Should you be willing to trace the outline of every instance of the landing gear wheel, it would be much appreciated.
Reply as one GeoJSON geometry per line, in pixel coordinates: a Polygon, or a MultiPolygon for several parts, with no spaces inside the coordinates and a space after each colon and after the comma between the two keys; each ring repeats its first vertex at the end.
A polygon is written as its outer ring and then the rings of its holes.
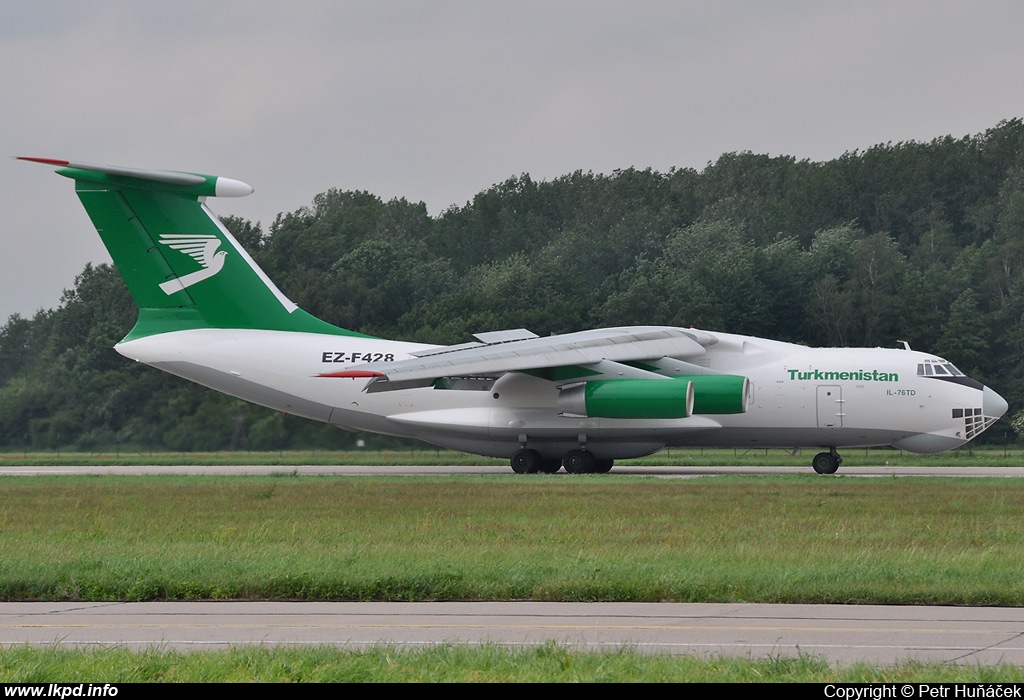
{"type": "Polygon", "coordinates": [[[558,472],[562,466],[561,460],[557,459],[544,459],[541,464],[540,471],[547,474],[553,474],[558,472]]]}
{"type": "Polygon", "coordinates": [[[837,453],[833,452],[823,452],[817,454],[812,461],[812,465],[816,473],[821,474],[834,474],[837,470],[841,461],[837,453]]]}
{"type": "Polygon", "coordinates": [[[593,473],[606,473],[610,471],[614,463],[610,458],[606,460],[594,460],[594,466],[593,473]]]}
{"type": "Polygon", "coordinates": [[[528,449],[521,449],[514,453],[510,460],[512,470],[517,473],[521,474],[538,472],[542,466],[543,460],[540,454],[534,450],[528,449]]]}
{"type": "Polygon", "coordinates": [[[590,473],[594,471],[594,467],[595,461],[592,454],[584,450],[571,450],[563,458],[562,463],[567,473],[573,474],[590,473]]]}

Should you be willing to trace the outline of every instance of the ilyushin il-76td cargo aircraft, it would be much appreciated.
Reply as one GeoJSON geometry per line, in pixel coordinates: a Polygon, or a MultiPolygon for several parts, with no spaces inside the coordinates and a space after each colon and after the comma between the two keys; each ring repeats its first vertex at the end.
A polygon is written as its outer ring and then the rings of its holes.
{"type": "Polygon", "coordinates": [[[278,289],[205,204],[208,196],[248,196],[254,189],[238,180],[189,173],[143,170],[26,157],[58,168],[58,173],[75,181],[76,191],[140,309],[137,324],[115,349],[127,357],[250,402],[347,429],[420,439],[445,448],[509,459],[514,472],[608,472],[614,460],[643,456],[671,446],[819,449],[811,464],[818,473],[835,473],[841,461],[839,448],[888,445],[913,453],[936,453],[962,446],[1006,413],[1007,402],[993,390],[968,377],[943,358],[909,349],[813,348],[754,337],[685,328],[654,326],[615,327],[542,337],[523,329],[480,332],[473,343],[439,346],[375,338],[328,324],[301,310],[278,289]]]}

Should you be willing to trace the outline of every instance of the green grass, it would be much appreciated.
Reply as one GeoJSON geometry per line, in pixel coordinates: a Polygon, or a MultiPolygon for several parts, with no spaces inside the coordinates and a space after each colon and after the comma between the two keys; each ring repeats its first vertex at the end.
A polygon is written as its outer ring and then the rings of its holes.
{"type": "Polygon", "coordinates": [[[863,664],[832,666],[823,659],[806,655],[760,659],[647,655],[627,649],[604,653],[581,652],[551,643],[534,647],[510,648],[490,644],[481,648],[447,644],[409,651],[383,646],[362,650],[343,650],[332,647],[298,648],[241,647],[225,651],[185,652],[150,650],[137,652],[124,649],[39,649],[16,647],[0,652],[0,682],[47,683],[57,679],[73,679],[87,683],[167,682],[733,682],[871,683],[890,682],[964,683],[969,682],[1024,682],[1024,669],[1008,665],[991,667],[909,663],[880,667],[863,664]]]}
{"type": "MultiPolygon", "coordinates": [[[[816,602],[1023,605],[1019,562],[1024,560],[1024,485],[1008,479],[842,479],[805,475],[669,480],[611,475],[575,477],[462,476],[458,477],[296,477],[285,472],[275,477],[154,476],[10,477],[0,480],[0,600],[311,599],[392,600],[486,599],[816,602]]],[[[587,682],[1022,682],[1024,669],[1006,665],[992,667],[905,663],[897,666],[837,665],[806,655],[761,659],[648,655],[625,649],[604,653],[581,652],[551,643],[535,647],[444,645],[409,650],[383,646],[367,649],[242,647],[221,652],[17,647],[0,650],[0,682],[296,681],[587,682]]]]}
{"type": "Polygon", "coordinates": [[[166,477],[9,477],[0,482],[0,600],[172,600],[176,599],[673,601],[1023,605],[1024,589],[1019,563],[1024,560],[1024,484],[1004,479],[825,479],[811,475],[670,480],[621,476],[521,478],[508,477],[166,477]]]}

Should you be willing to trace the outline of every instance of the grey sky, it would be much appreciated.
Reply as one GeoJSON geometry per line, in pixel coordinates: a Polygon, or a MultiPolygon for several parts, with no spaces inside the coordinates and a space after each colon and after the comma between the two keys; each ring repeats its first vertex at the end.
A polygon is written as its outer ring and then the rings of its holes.
{"type": "MultiPolygon", "coordinates": [[[[608,173],[618,168],[703,167],[724,152],[744,150],[822,160],[879,143],[976,134],[1024,113],[1024,3],[998,0],[776,1],[413,1],[294,0],[290,3],[177,0],[173,3],[110,0],[61,2],[0,0],[0,93],[3,105],[0,153],[215,174],[242,179],[257,188],[247,199],[210,201],[215,212],[263,221],[308,204],[314,195],[333,187],[426,202],[432,215],[470,200],[476,193],[521,172],[545,180],[578,170],[608,173]]],[[[0,257],[0,319],[54,307],[86,263],[110,261],[67,182],[42,166],[0,159],[3,253],[0,257]]]]}

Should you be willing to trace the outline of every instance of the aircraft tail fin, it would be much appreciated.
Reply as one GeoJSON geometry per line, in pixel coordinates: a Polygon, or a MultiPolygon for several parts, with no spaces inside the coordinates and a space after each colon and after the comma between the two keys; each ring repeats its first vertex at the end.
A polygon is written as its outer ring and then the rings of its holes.
{"type": "Polygon", "coordinates": [[[140,310],[139,320],[128,339],[172,331],[202,328],[241,328],[307,332],[337,335],[360,335],[321,321],[298,308],[276,286],[205,204],[206,196],[246,196],[254,189],[243,182],[221,177],[179,172],[143,170],[48,159],[21,157],[25,160],[59,167],[57,173],[75,180],[77,193],[140,310]]]}

